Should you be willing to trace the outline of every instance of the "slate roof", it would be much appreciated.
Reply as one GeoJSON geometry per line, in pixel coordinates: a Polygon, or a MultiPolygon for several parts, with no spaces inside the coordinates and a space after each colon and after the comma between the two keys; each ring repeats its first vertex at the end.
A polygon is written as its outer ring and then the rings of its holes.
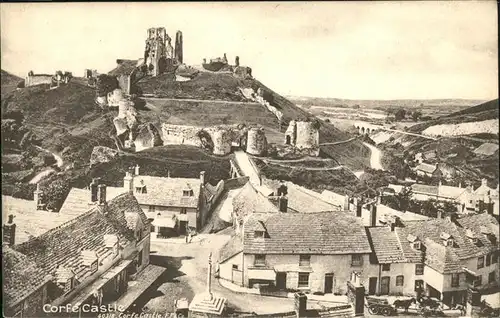
{"type": "Polygon", "coordinates": [[[25,255],[16,251],[8,246],[4,246],[2,252],[2,266],[3,288],[3,302],[4,308],[13,306],[20,301],[43,286],[43,285],[51,280],[46,271],[40,268],[25,255]]]}
{"type": "MultiPolygon", "coordinates": [[[[78,216],[86,212],[95,206],[95,203],[91,203],[91,193],[90,189],[72,188],[68,194],[64,202],[59,211],[59,214],[64,215],[78,216]]],[[[125,193],[127,191],[121,187],[114,187],[106,186],[106,199],[109,201],[121,194],[125,193]]]]}
{"type": "Polygon", "coordinates": [[[274,205],[265,197],[261,194],[252,186],[250,182],[247,182],[246,184],[233,199],[233,214],[237,221],[241,221],[253,213],[258,212],[279,212],[278,208],[274,205]]]}
{"type": "Polygon", "coordinates": [[[181,207],[196,208],[198,207],[201,182],[199,178],[173,178],[138,175],[134,177],[134,187],[138,187],[145,184],[147,193],[134,193],[139,203],[145,205],[152,205],[170,207],[181,207]],[[183,190],[193,190],[193,196],[189,197],[183,197],[183,190]]]}
{"type": "MultiPolygon", "coordinates": [[[[287,187],[288,207],[289,212],[296,212],[307,213],[327,211],[338,211],[343,209],[343,204],[339,206],[328,202],[318,193],[295,184],[291,182],[284,182],[287,187]]],[[[264,179],[264,183],[272,189],[277,189],[281,183],[277,180],[264,179]]]]}
{"type": "Polygon", "coordinates": [[[426,173],[432,174],[436,169],[436,166],[431,164],[424,163],[420,163],[416,168],[417,171],[422,171],[426,173]]]}
{"type": "Polygon", "coordinates": [[[318,213],[253,213],[244,224],[244,252],[253,254],[257,253],[268,254],[336,254],[371,253],[371,249],[366,231],[359,219],[345,212],[320,212],[318,213]],[[254,238],[255,230],[263,230],[267,233],[266,238],[254,238]]]}
{"type": "MultiPolygon", "coordinates": [[[[90,275],[90,267],[82,266],[85,260],[85,255],[82,250],[96,252],[100,263],[106,262],[114,257],[112,250],[108,248],[110,235],[119,235],[118,244],[123,247],[135,241],[135,227],[128,224],[126,214],[135,212],[145,223],[143,230],[143,236],[148,235],[150,230],[147,219],[134,196],[126,192],[108,202],[106,208],[96,206],[85,213],[27,242],[14,246],[15,250],[34,262],[39,269],[51,275],[55,275],[58,267],[66,268],[73,271],[79,281],[83,280],[90,275]]],[[[14,271],[22,271],[24,266],[14,266],[14,271]]],[[[18,289],[28,289],[22,286],[18,289]]]]}
{"type": "Polygon", "coordinates": [[[36,210],[34,201],[25,200],[11,197],[12,196],[2,196],[2,219],[5,223],[9,214],[15,215],[14,222],[16,225],[16,231],[15,242],[16,244],[25,242],[32,238],[40,235],[74,218],[72,215],[62,215],[58,213],[36,210]]]}
{"type": "Polygon", "coordinates": [[[497,239],[499,238],[499,223],[496,218],[491,215],[487,213],[483,213],[477,214],[466,215],[456,220],[458,224],[459,223],[463,228],[470,229],[479,235],[481,234],[482,227],[486,227],[491,233],[496,235],[497,239]]]}
{"type": "MultiPolygon", "coordinates": [[[[487,214],[479,214],[481,215],[466,216],[456,221],[458,225],[447,219],[432,219],[425,221],[403,221],[404,225],[404,229],[396,229],[402,233],[415,235],[424,243],[426,250],[425,263],[436,270],[441,271],[445,273],[457,270],[455,262],[458,260],[466,260],[474,257],[478,257],[497,250],[499,245],[491,242],[486,235],[476,232],[478,226],[488,224],[491,216],[487,216],[487,214]],[[480,244],[474,244],[466,235],[467,228],[463,225],[469,225],[476,233],[480,244]],[[450,235],[455,242],[455,246],[444,246],[442,238],[443,234],[450,235]]],[[[498,222],[488,225],[492,228],[498,226],[498,222]]]]}
{"type": "Polygon", "coordinates": [[[437,195],[438,193],[437,186],[428,185],[420,184],[413,184],[411,187],[411,188],[413,192],[424,193],[430,195],[437,195]]]}
{"type": "Polygon", "coordinates": [[[231,258],[237,254],[243,251],[243,242],[242,238],[238,235],[236,235],[231,237],[229,241],[220,249],[218,257],[218,262],[221,263],[231,258]]]}
{"type": "Polygon", "coordinates": [[[374,227],[368,228],[368,230],[371,240],[373,246],[373,250],[377,258],[378,263],[382,264],[399,263],[403,263],[407,261],[400,245],[397,234],[393,231],[388,227],[374,227]]]}

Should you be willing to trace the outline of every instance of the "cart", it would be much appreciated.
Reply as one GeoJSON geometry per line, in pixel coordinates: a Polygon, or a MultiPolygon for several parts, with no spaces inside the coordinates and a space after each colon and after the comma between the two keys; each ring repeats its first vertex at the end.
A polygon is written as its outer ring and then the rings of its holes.
{"type": "Polygon", "coordinates": [[[366,302],[367,302],[366,306],[368,309],[369,313],[373,315],[377,315],[392,316],[397,315],[397,311],[394,306],[388,303],[388,300],[384,298],[366,297],[366,302]]]}
{"type": "Polygon", "coordinates": [[[189,302],[187,298],[180,298],[182,299],[175,300],[174,304],[175,306],[175,311],[176,317],[181,318],[186,318],[188,317],[189,307],[189,302]]]}

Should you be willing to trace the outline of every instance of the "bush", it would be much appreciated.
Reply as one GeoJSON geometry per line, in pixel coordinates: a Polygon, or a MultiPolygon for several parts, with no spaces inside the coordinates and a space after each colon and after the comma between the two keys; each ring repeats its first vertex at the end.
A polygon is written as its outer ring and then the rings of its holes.
{"type": "Polygon", "coordinates": [[[44,187],[45,202],[47,205],[47,209],[58,211],[62,205],[64,201],[70,190],[70,183],[68,180],[60,178],[50,182],[44,187]]]}

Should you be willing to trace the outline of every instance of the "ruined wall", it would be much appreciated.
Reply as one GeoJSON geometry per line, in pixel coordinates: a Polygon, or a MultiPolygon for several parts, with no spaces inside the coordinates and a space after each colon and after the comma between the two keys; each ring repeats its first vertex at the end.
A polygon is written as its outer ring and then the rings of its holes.
{"type": "Polygon", "coordinates": [[[163,145],[163,142],[160,136],[159,132],[153,124],[149,123],[142,125],[138,128],[138,133],[134,142],[135,147],[135,151],[139,151],[150,148],[163,145]]]}
{"type": "Polygon", "coordinates": [[[295,145],[296,141],[297,133],[296,126],[296,122],[295,120],[291,120],[289,123],[289,125],[285,133],[285,140],[284,144],[295,145]]]}
{"type": "Polygon", "coordinates": [[[41,75],[43,74],[38,75],[34,74],[36,75],[28,75],[25,79],[25,87],[37,85],[46,84],[52,84],[53,75],[41,75]]]}
{"type": "Polygon", "coordinates": [[[111,107],[118,107],[120,102],[124,99],[123,92],[121,89],[118,88],[107,94],[109,95],[107,96],[108,106],[111,107]]]}
{"type": "Polygon", "coordinates": [[[246,152],[253,155],[260,156],[265,154],[267,149],[267,141],[264,130],[263,129],[255,128],[251,128],[248,132],[247,139],[247,143],[246,152]]]}
{"type": "Polygon", "coordinates": [[[182,64],[183,62],[183,38],[182,33],[181,31],[177,31],[176,35],[175,48],[175,57],[177,61],[177,63],[182,64]]]}
{"type": "Polygon", "coordinates": [[[118,85],[121,89],[124,94],[130,94],[131,76],[129,75],[123,74],[117,77],[118,83],[118,85]]]}
{"type": "Polygon", "coordinates": [[[163,123],[162,128],[163,140],[166,145],[171,144],[181,144],[192,145],[200,147],[202,146],[200,139],[197,133],[203,129],[200,127],[184,125],[175,125],[163,123]]]}
{"type": "Polygon", "coordinates": [[[296,139],[296,147],[300,149],[308,149],[306,148],[317,149],[319,150],[319,132],[317,128],[315,128],[315,122],[306,122],[300,121],[296,123],[297,138],[296,139]]]}

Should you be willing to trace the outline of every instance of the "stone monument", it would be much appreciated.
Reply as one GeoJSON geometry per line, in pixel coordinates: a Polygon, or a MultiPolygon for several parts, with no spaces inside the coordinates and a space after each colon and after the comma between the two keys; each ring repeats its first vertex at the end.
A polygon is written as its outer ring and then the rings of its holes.
{"type": "Polygon", "coordinates": [[[212,265],[212,253],[210,253],[208,261],[207,278],[207,288],[205,293],[195,295],[189,307],[189,317],[221,317],[225,314],[226,304],[226,299],[218,296],[212,293],[211,289],[212,265]]]}

